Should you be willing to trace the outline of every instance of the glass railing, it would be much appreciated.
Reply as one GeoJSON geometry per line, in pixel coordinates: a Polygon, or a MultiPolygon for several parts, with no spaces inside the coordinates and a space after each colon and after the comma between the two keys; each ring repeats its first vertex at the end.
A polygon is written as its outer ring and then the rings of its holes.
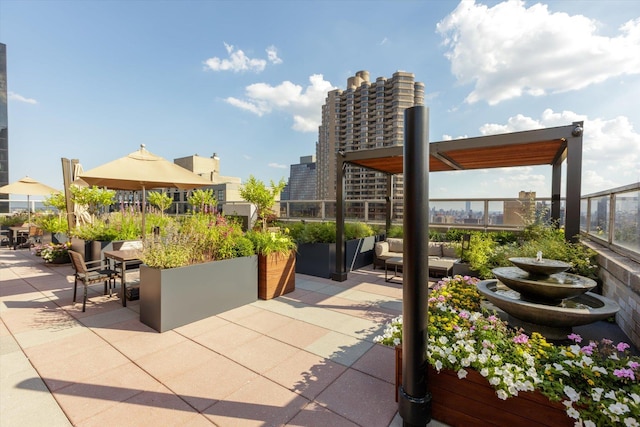
{"type": "Polygon", "coordinates": [[[582,233],[586,233],[589,237],[614,250],[630,257],[640,262],[640,182],[637,183],[583,196],[581,200],[581,209],[580,229],[582,233]]]}
{"type": "MultiPolygon", "coordinates": [[[[640,182],[630,185],[588,195],[581,197],[580,230],[591,238],[640,262],[640,182]]],[[[430,226],[436,228],[456,228],[481,230],[522,229],[532,214],[545,219],[550,218],[551,198],[524,199],[514,198],[470,199],[431,199],[429,203],[429,218],[430,226]]],[[[336,202],[332,200],[279,201],[279,216],[284,220],[335,221],[336,215],[336,202]]],[[[360,221],[375,224],[385,224],[387,203],[382,200],[345,201],[345,220],[350,221],[360,221]]],[[[0,200],[0,216],[27,210],[27,200],[0,200]]],[[[401,226],[403,215],[403,199],[396,199],[391,201],[392,223],[401,226]]],[[[224,213],[245,212],[248,209],[237,209],[241,206],[247,206],[246,202],[228,202],[219,206],[224,213]]],[[[186,202],[176,203],[169,209],[167,213],[180,214],[188,212],[189,208],[186,202]]],[[[40,201],[30,200],[31,212],[46,210],[40,201]]],[[[560,226],[564,225],[565,199],[560,201],[560,226]]]]}
{"type": "MultiPolygon", "coordinates": [[[[430,200],[428,213],[431,227],[455,227],[473,229],[522,229],[532,213],[539,217],[550,218],[551,198],[537,198],[535,199],[434,199],[430,200]]],[[[284,219],[295,220],[335,221],[336,215],[336,201],[307,200],[303,201],[280,201],[280,217],[284,219]]],[[[345,220],[350,221],[358,221],[382,224],[386,223],[387,207],[385,200],[347,201],[345,203],[345,220]]],[[[403,214],[403,199],[392,200],[391,207],[392,224],[402,224],[403,214]]],[[[562,199],[560,210],[563,218],[565,204],[562,199]]]]}

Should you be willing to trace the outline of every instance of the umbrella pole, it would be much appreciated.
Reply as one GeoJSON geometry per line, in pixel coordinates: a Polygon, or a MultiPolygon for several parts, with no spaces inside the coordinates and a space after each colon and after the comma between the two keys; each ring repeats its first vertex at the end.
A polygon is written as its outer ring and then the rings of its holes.
{"type": "Polygon", "coordinates": [[[146,194],[145,187],[143,184],[142,189],[142,240],[145,240],[146,236],[146,223],[145,219],[146,215],[146,194]]]}
{"type": "Polygon", "coordinates": [[[28,219],[28,224],[31,225],[31,209],[30,200],[30,196],[31,195],[27,194],[27,201],[28,219]]]}

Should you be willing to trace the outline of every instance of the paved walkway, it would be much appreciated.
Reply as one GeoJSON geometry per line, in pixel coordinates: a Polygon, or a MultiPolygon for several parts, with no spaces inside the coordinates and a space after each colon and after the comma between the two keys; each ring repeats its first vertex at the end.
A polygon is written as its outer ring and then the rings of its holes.
{"type": "Polygon", "coordinates": [[[124,309],[117,297],[102,296],[102,285],[93,286],[85,314],[81,310],[81,303],[72,304],[73,272],[71,265],[49,265],[25,250],[12,251],[2,247],[0,254],[0,421],[1,427],[28,426],[303,426],[401,426],[394,397],[394,350],[372,342],[385,322],[401,313],[402,286],[384,281],[384,271],[367,269],[349,273],[349,280],[341,283],[297,274],[295,292],[270,301],[261,301],[160,334],[140,322],[138,302],[129,302],[124,309]]]}

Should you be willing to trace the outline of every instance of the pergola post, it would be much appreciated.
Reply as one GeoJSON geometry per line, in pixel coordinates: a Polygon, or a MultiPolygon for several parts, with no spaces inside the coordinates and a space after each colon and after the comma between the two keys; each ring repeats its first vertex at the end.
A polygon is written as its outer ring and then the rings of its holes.
{"type": "Polygon", "coordinates": [[[580,208],[581,186],[582,155],[583,145],[583,122],[574,122],[572,133],[567,142],[567,158],[566,191],[565,230],[565,239],[569,241],[577,241],[580,231],[580,208]]]}
{"type": "Polygon", "coordinates": [[[557,159],[552,165],[552,174],[551,197],[551,213],[550,211],[551,218],[556,226],[559,226],[560,219],[561,203],[561,185],[562,163],[562,159],[557,159]]]}
{"type": "Polygon", "coordinates": [[[346,164],[342,154],[339,150],[337,158],[337,182],[336,195],[336,270],[332,275],[332,280],[342,282],[347,280],[347,274],[345,270],[345,262],[344,243],[345,239],[344,232],[344,221],[345,217],[344,208],[344,181],[346,164]]]}
{"type": "Polygon", "coordinates": [[[428,390],[427,365],[426,351],[427,347],[428,275],[429,199],[429,170],[428,107],[417,106],[405,109],[404,181],[403,290],[403,314],[402,381],[398,391],[398,408],[405,427],[414,426],[426,426],[431,419],[431,395],[428,390]]]}
{"type": "Polygon", "coordinates": [[[391,174],[387,174],[386,179],[386,218],[385,229],[386,235],[388,235],[392,222],[392,181],[393,177],[391,174]]]}

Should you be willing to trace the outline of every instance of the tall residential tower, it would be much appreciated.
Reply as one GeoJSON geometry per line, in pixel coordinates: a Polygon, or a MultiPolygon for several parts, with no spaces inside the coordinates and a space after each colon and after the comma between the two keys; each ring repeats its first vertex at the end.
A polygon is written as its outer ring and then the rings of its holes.
{"type": "MultiPolygon", "coordinates": [[[[339,150],[349,151],[399,145],[404,143],[404,109],[414,106],[424,105],[424,84],[415,80],[413,73],[398,71],[390,78],[378,77],[375,82],[369,81],[369,71],[360,71],[348,79],[346,90],[337,89],[329,92],[322,108],[322,123],[319,129],[319,137],[316,150],[317,166],[317,186],[316,197],[320,200],[336,200],[336,156],[339,150]]],[[[373,172],[366,169],[349,166],[345,176],[345,200],[384,199],[386,196],[386,178],[384,174],[373,172]]],[[[403,184],[401,175],[396,175],[391,197],[399,199],[403,197],[403,184]]]]}
{"type": "MultiPolygon", "coordinates": [[[[9,165],[8,161],[9,157],[8,138],[7,90],[6,48],[5,44],[0,43],[0,186],[8,184],[9,174],[9,165]]],[[[0,203],[0,212],[6,213],[9,212],[9,203],[0,203]]],[[[9,199],[8,195],[0,195],[0,199],[9,199]]]]}

